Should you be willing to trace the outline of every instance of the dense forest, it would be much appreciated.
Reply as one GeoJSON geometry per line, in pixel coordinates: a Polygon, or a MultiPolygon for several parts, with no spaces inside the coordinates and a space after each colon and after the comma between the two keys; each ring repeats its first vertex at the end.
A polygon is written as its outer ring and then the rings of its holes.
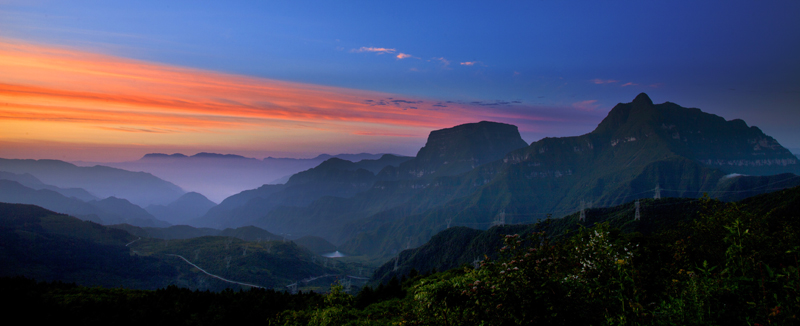
{"type": "Polygon", "coordinates": [[[551,325],[796,325],[800,311],[800,231],[798,187],[736,203],[725,203],[706,198],[700,201],[698,216],[651,233],[630,232],[606,222],[576,228],[559,237],[550,237],[545,231],[503,235],[497,258],[486,257],[479,263],[441,272],[411,273],[353,294],[336,284],[326,294],[312,293],[291,294],[269,290],[206,292],[170,287],[155,291],[82,287],[64,283],[40,283],[26,278],[5,278],[0,281],[4,302],[11,302],[10,311],[23,311],[35,307],[42,312],[30,316],[29,321],[74,321],[84,324],[137,324],[146,323],[200,325],[243,322],[282,325],[525,325],[540,323],[551,325]]]}

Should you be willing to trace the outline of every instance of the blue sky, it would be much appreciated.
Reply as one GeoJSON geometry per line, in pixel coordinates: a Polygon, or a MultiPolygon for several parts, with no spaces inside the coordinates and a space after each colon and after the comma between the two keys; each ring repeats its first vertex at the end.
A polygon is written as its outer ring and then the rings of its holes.
{"type": "Polygon", "coordinates": [[[631,101],[639,92],[647,92],[657,104],[667,101],[721,115],[727,119],[739,118],[759,127],[787,147],[800,149],[800,1],[525,1],[481,2],[285,1],[0,1],[0,37],[174,66],[302,83],[380,92],[436,101],[513,103],[503,110],[535,114],[550,110],[576,116],[574,124],[561,124],[556,128],[524,129],[523,136],[529,142],[548,136],[569,136],[589,132],[616,103],[631,101]]]}

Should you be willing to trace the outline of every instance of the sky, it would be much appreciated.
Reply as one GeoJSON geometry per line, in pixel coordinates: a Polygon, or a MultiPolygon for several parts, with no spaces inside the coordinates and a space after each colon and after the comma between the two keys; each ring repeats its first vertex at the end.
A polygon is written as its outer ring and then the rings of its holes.
{"type": "Polygon", "coordinates": [[[615,104],[630,102],[638,93],[645,92],[657,103],[670,102],[753,124],[788,148],[800,148],[800,3],[796,1],[473,1],[447,2],[413,1],[0,1],[0,157],[108,162],[134,160],[151,152],[193,154],[204,151],[257,157],[313,157],[322,153],[394,153],[415,156],[430,131],[485,119],[517,125],[528,143],[547,137],[575,136],[591,132],[615,104]]]}

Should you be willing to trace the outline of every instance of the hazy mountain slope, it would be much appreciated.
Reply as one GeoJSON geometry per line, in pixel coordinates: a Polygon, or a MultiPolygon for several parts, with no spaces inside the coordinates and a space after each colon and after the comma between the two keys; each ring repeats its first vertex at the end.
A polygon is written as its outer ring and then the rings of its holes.
{"type": "Polygon", "coordinates": [[[330,158],[314,168],[294,174],[284,185],[265,185],[257,189],[245,191],[225,199],[220,205],[209,210],[206,215],[190,222],[194,225],[219,228],[228,227],[235,227],[254,224],[260,227],[275,230],[270,224],[256,221],[278,206],[295,207],[306,206],[318,198],[325,196],[351,197],[360,192],[368,189],[378,180],[373,171],[396,165],[411,159],[387,154],[376,160],[362,160],[356,163],[338,158],[330,158]]]}
{"type": "Polygon", "coordinates": [[[73,197],[80,200],[85,201],[97,200],[98,198],[82,188],[67,188],[67,189],[45,184],[32,175],[27,173],[21,174],[17,174],[8,172],[0,171],[0,179],[16,181],[25,186],[37,190],[44,189],[57,192],[67,197],[73,197]]]}
{"type": "Polygon", "coordinates": [[[36,177],[44,183],[65,188],[82,188],[101,198],[112,196],[126,199],[138,205],[145,206],[152,204],[168,204],[182,195],[184,191],[175,185],[144,172],[133,172],[105,166],[81,167],[65,162],[56,160],[30,160],[0,159],[0,170],[18,174],[28,173],[36,177]]]}
{"type": "MultiPolygon", "coordinates": [[[[341,154],[334,156],[324,154],[314,158],[306,159],[282,158],[266,158],[262,160],[238,155],[210,153],[204,152],[189,156],[178,153],[169,155],[158,153],[145,154],[140,160],[125,162],[100,164],[133,171],[142,171],[147,172],[174,183],[186,190],[202,193],[213,201],[220,202],[226,198],[247,189],[253,189],[265,184],[275,184],[276,180],[313,167],[330,158],[334,157],[356,161],[364,159],[379,159],[382,154],[341,154]]],[[[96,163],[77,162],[83,165],[96,163]]]]}
{"type": "Polygon", "coordinates": [[[0,180],[0,202],[37,205],[53,211],[72,215],[99,223],[110,224],[127,223],[140,226],[167,226],[167,223],[156,219],[141,208],[125,200],[111,197],[106,199],[84,202],[75,198],[68,198],[54,191],[45,189],[35,190],[24,186],[15,181],[5,180],[0,180]]]}
{"type": "Polygon", "coordinates": [[[209,209],[217,205],[201,194],[194,192],[190,192],[183,195],[168,205],[151,205],[146,208],[146,211],[158,219],[174,224],[186,224],[192,220],[200,217],[207,213],[209,209]]]}

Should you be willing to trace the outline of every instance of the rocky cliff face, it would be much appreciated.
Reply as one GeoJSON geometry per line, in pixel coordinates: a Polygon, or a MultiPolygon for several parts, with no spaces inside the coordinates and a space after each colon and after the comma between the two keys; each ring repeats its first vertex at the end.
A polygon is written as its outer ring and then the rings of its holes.
{"type": "Polygon", "coordinates": [[[418,153],[415,159],[402,163],[399,168],[382,171],[382,176],[390,176],[401,179],[431,177],[455,175],[469,171],[480,165],[500,159],[509,152],[517,149],[526,147],[527,143],[522,139],[516,126],[496,122],[483,121],[476,123],[470,123],[431,132],[425,145],[418,153]]]}

